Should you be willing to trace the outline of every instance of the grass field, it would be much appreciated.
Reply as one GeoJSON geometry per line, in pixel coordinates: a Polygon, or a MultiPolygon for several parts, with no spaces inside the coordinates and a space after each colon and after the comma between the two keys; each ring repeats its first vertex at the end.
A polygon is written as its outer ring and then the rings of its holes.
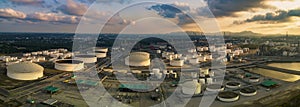
{"type": "MultiPolygon", "coordinates": [[[[1,73],[0,76],[0,87],[5,89],[9,90],[24,86],[30,84],[34,82],[38,81],[40,80],[29,81],[25,81],[15,80],[8,77],[7,77],[6,73],[1,73]]],[[[56,75],[62,73],[61,71],[50,69],[45,68],[44,72],[44,76],[51,76],[56,75]]]]}
{"type": "Polygon", "coordinates": [[[17,88],[21,86],[25,86],[24,85],[32,83],[34,81],[21,81],[12,79],[6,76],[8,75],[4,74],[0,74],[0,82],[1,80],[0,85],[0,87],[5,89],[9,90],[17,88]]]}

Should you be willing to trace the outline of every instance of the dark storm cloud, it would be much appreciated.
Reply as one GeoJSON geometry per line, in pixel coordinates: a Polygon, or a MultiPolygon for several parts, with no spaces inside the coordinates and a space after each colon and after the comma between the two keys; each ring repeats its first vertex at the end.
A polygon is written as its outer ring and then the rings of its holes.
{"type": "Polygon", "coordinates": [[[155,5],[150,7],[149,10],[153,10],[157,11],[158,15],[163,16],[165,18],[175,18],[177,13],[181,13],[181,11],[177,8],[170,5],[164,4],[158,4],[160,5],[155,5]]]}
{"type": "Polygon", "coordinates": [[[300,15],[300,9],[294,9],[296,10],[291,10],[287,11],[283,10],[279,10],[273,13],[270,12],[262,15],[256,15],[250,18],[245,20],[244,22],[243,20],[244,23],[247,22],[264,21],[275,22],[285,21],[288,21],[290,17],[297,16],[295,17],[299,17],[300,15]]]}
{"type": "Polygon", "coordinates": [[[182,14],[178,15],[178,22],[179,20],[178,25],[184,25],[192,23],[196,23],[195,22],[191,17],[186,14],[182,14]]]}
{"type": "Polygon", "coordinates": [[[189,11],[190,9],[190,7],[188,5],[184,4],[177,3],[175,4],[162,4],[154,5],[147,9],[152,10],[153,10],[157,11],[158,15],[163,16],[165,18],[173,18],[177,17],[178,14],[182,13],[182,11],[189,11]]]}
{"type": "Polygon", "coordinates": [[[271,7],[264,4],[262,3],[267,0],[206,0],[207,4],[214,15],[214,16],[218,17],[229,16],[235,16],[235,13],[238,12],[244,11],[248,11],[254,8],[262,8],[271,7]]]}
{"type": "Polygon", "coordinates": [[[176,18],[178,21],[177,25],[183,25],[191,23],[194,23],[193,19],[189,16],[185,13],[187,13],[191,12],[191,9],[189,5],[185,3],[174,2],[176,3],[172,4],[162,4],[154,5],[147,9],[152,10],[153,10],[157,12],[157,14],[165,18],[176,18]]]}
{"type": "MultiPolygon", "coordinates": [[[[265,0],[205,0],[207,4],[207,6],[206,7],[202,7],[196,8],[196,15],[210,18],[217,17],[221,17],[236,16],[235,14],[238,12],[254,10],[252,9],[257,8],[267,8],[272,7],[264,4],[265,0]]],[[[180,10],[180,9],[184,11],[185,11],[185,13],[193,14],[195,13],[191,13],[189,5],[182,5],[182,3],[175,3],[173,4],[167,4],[155,5],[150,7],[149,10],[155,10],[158,14],[159,15],[164,17],[165,18],[178,18],[178,19],[181,25],[184,22],[191,22],[189,17],[186,17],[186,15],[181,15],[183,14],[180,10]],[[184,20],[186,19],[187,21],[184,20]]]]}
{"type": "Polygon", "coordinates": [[[201,8],[197,8],[196,11],[199,16],[208,17],[209,18],[213,18],[214,16],[208,7],[199,7],[201,8]]]}

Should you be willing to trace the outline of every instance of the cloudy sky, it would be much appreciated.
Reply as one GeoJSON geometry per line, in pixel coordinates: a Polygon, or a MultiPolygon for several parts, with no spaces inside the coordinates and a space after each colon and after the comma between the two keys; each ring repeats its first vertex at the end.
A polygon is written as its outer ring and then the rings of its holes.
{"type": "MultiPolygon", "coordinates": [[[[154,1],[150,3],[140,3],[142,0],[0,0],[0,32],[75,32],[79,22],[87,32],[94,32],[94,29],[100,29],[101,25],[105,26],[101,32],[112,33],[120,32],[133,33],[137,32],[142,33],[164,33],[182,31],[201,31],[195,23],[195,20],[204,22],[208,20],[216,18],[221,31],[239,32],[244,31],[250,31],[258,33],[269,34],[285,33],[287,31],[292,34],[300,34],[300,0],[143,0],[145,1],[154,1]],[[162,3],[152,3],[154,2],[164,2],[162,3]],[[210,15],[210,10],[214,14],[210,15]]],[[[203,26],[209,26],[209,23],[203,26]]]]}

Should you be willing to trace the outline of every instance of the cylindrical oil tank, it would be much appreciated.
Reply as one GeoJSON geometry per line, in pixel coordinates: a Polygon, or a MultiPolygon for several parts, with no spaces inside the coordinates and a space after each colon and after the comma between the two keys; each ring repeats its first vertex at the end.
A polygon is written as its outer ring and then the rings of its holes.
{"type": "Polygon", "coordinates": [[[126,65],[139,67],[140,66],[149,66],[150,64],[150,54],[146,52],[135,52],[131,53],[128,57],[125,58],[125,63],[126,65]]]}
{"type": "Polygon", "coordinates": [[[170,65],[173,66],[182,67],[184,64],[184,60],[179,59],[175,59],[171,61],[170,60],[170,65]]]}
{"type": "Polygon", "coordinates": [[[10,65],[7,68],[7,76],[13,79],[20,80],[35,80],[39,78],[43,77],[43,73],[44,69],[43,67],[37,64],[29,62],[20,62],[22,63],[18,63],[10,65]]]}
{"type": "Polygon", "coordinates": [[[75,60],[67,59],[65,60],[61,60],[55,61],[55,69],[63,71],[78,71],[83,69],[84,67],[84,62],[79,60],[75,60]]]}
{"type": "Polygon", "coordinates": [[[208,91],[216,92],[223,91],[224,90],[224,86],[223,86],[220,84],[211,84],[207,86],[206,89],[208,91]]]}
{"type": "Polygon", "coordinates": [[[243,88],[240,90],[240,94],[244,96],[253,96],[257,94],[257,90],[255,88],[251,87],[245,87],[247,88],[243,88]]]}
{"type": "Polygon", "coordinates": [[[232,81],[226,83],[226,87],[229,88],[235,89],[240,87],[241,85],[241,83],[232,81]]]}
{"type": "Polygon", "coordinates": [[[94,51],[99,51],[107,53],[108,52],[108,48],[102,47],[94,47],[94,51]]]}
{"type": "Polygon", "coordinates": [[[190,60],[189,58],[189,63],[192,64],[198,64],[199,63],[199,59],[197,58],[191,58],[190,60]]]}
{"type": "Polygon", "coordinates": [[[94,55],[75,55],[74,59],[77,60],[83,61],[85,63],[96,63],[97,61],[97,57],[94,55]]]}
{"type": "Polygon", "coordinates": [[[218,93],[218,94],[217,98],[221,101],[226,102],[233,102],[238,100],[239,98],[239,94],[236,93],[231,91],[226,91],[222,92],[218,93]]]}
{"type": "Polygon", "coordinates": [[[184,82],[182,85],[182,92],[185,94],[189,95],[200,94],[201,92],[201,86],[198,82],[192,81],[187,81],[188,82],[184,82]]]}
{"type": "Polygon", "coordinates": [[[95,53],[93,54],[95,54],[97,58],[105,58],[107,55],[107,53],[102,51],[95,51],[95,53]]]}

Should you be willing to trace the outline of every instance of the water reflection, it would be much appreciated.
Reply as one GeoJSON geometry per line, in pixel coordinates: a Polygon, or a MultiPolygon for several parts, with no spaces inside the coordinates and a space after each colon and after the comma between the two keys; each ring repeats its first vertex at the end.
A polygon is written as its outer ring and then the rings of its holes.
{"type": "Polygon", "coordinates": [[[282,73],[277,71],[271,70],[260,68],[249,68],[251,69],[246,69],[249,70],[251,72],[255,73],[268,77],[281,80],[283,81],[292,82],[296,81],[300,79],[300,76],[286,73],[282,73]]]}

